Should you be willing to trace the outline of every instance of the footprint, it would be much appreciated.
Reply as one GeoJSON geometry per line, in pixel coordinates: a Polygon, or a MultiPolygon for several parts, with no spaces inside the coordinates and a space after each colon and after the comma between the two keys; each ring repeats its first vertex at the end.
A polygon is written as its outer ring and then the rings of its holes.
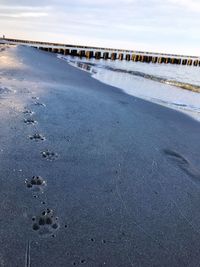
{"type": "Polygon", "coordinates": [[[12,92],[12,90],[6,87],[0,87],[0,94],[7,94],[12,92]]]}
{"type": "Polygon", "coordinates": [[[28,137],[32,140],[39,141],[44,141],[45,139],[46,138],[42,135],[37,133],[31,136],[28,137]]]}
{"type": "Polygon", "coordinates": [[[35,107],[36,106],[40,106],[45,107],[47,106],[43,103],[39,102],[34,102],[35,107]]]}
{"type": "Polygon", "coordinates": [[[86,264],[87,260],[86,262],[86,259],[82,259],[78,261],[73,261],[72,264],[73,266],[77,266],[81,264],[86,264]]]}
{"type": "Polygon", "coordinates": [[[58,158],[58,154],[52,151],[47,150],[42,152],[41,153],[43,158],[44,158],[51,161],[54,160],[56,160],[58,158]]]}
{"type": "Polygon", "coordinates": [[[26,109],[26,110],[22,112],[26,115],[30,115],[30,116],[34,114],[34,112],[30,110],[26,109]]]}
{"type": "Polygon", "coordinates": [[[30,94],[32,92],[26,88],[22,88],[18,90],[19,93],[24,94],[30,94]]]}
{"type": "Polygon", "coordinates": [[[39,97],[33,96],[32,95],[32,99],[37,100],[39,100],[39,97]]]}
{"type": "Polygon", "coordinates": [[[55,217],[54,214],[53,210],[47,208],[47,209],[42,212],[41,215],[32,217],[33,225],[32,224],[32,229],[37,232],[40,236],[45,237],[46,237],[50,236],[55,237],[55,233],[59,228],[60,227],[58,217],[55,217]]]}
{"type": "Polygon", "coordinates": [[[164,153],[169,157],[172,159],[176,160],[178,163],[183,164],[189,164],[188,160],[183,157],[183,156],[176,152],[168,149],[164,149],[164,153]]]}
{"type": "Polygon", "coordinates": [[[24,123],[29,124],[27,125],[31,125],[32,123],[32,125],[37,123],[37,121],[35,121],[35,120],[31,118],[26,118],[28,119],[24,119],[24,123]]]}
{"type": "Polygon", "coordinates": [[[27,107],[24,107],[24,109],[23,113],[26,115],[30,115],[30,116],[34,114],[36,112],[34,112],[27,107]]]}
{"type": "Polygon", "coordinates": [[[168,149],[164,149],[163,151],[166,156],[176,164],[191,178],[197,183],[200,183],[200,171],[192,164],[182,155],[175,151],[168,149]]]}
{"type": "Polygon", "coordinates": [[[26,179],[25,182],[25,183],[27,187],[28,188],[35,192],[39,192],[43,191],[44,187],[47,185],[45,180],[40,176],[33,176],[30,181],[26,179]]]}

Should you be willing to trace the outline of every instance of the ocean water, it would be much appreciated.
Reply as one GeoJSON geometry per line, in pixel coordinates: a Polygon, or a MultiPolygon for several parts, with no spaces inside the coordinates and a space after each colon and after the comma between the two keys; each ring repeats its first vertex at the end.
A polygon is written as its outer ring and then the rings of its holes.
{"type": "Polygon", "coordinates": [[[200,122],[200,67],[165,64],[157,64],[128,61],[119,61],[89,59],[67,56],[58,55],[58,57],[66,61],[70,64],[74,66],[90,73],[92,77],[102,82],[119,88],[128,94],[171,108],[178,110],[187,114],[200,122]]]}

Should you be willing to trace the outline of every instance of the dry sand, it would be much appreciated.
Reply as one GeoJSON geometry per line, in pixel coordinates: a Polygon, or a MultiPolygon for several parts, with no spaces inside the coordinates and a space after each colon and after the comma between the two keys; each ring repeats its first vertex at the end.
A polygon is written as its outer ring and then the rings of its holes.
{"type": "Polygon", "coordinates": [[[118,89],[101,83],[91,78],[89,74],[77,69],[58,59],[54,55],[31,48],[21,47],[12,47],[0,52],[0,220],[0,266],[13,267],[52,267],[77,266],[150,267],[199,266],[200,258],[200,124],[183,114],[127,95],[118,89]]]}

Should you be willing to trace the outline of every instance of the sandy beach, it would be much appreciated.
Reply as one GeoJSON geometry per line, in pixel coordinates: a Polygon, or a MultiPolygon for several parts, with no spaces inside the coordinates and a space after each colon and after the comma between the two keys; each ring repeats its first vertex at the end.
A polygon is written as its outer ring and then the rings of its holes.
{"type": "Polygon", "coordinates": [[[52,54],[32,48],[13,46],[0,51],[0,212],[0,266],[13,267],[63,267],[67,266],[152,267],[199,266],[200,256],[200,124],[184,114],[129,95],[117,88],[106,85],[92,78],[89,74],[69,65],[52,54]]]}

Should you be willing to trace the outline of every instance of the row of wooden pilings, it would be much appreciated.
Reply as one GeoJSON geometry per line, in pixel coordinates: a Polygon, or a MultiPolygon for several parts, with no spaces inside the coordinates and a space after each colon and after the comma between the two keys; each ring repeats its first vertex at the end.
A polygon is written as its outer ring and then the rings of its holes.
{"type": "Polygon", "coordinates": [[[88,58],[88,59],[92,58],[99,59],[103,59],[108,60],[106,59],[117,60],[115,59],[121,60],[125,60],[129,61],[131,60],[135,62],[157,63],[162,64],[162,63],[167,64],[187,65],[190,66],[200,66],[200,59],[182,58],[169,57],[161,56],[154,56],[150,55],[134,54],[121,53],[111,52],[91,51],[72,49],[64,49],[52,48],[40,47],[40,49],[46,51],[55,53],[59,53],[63,55],[68,55],[88,58]]]}

